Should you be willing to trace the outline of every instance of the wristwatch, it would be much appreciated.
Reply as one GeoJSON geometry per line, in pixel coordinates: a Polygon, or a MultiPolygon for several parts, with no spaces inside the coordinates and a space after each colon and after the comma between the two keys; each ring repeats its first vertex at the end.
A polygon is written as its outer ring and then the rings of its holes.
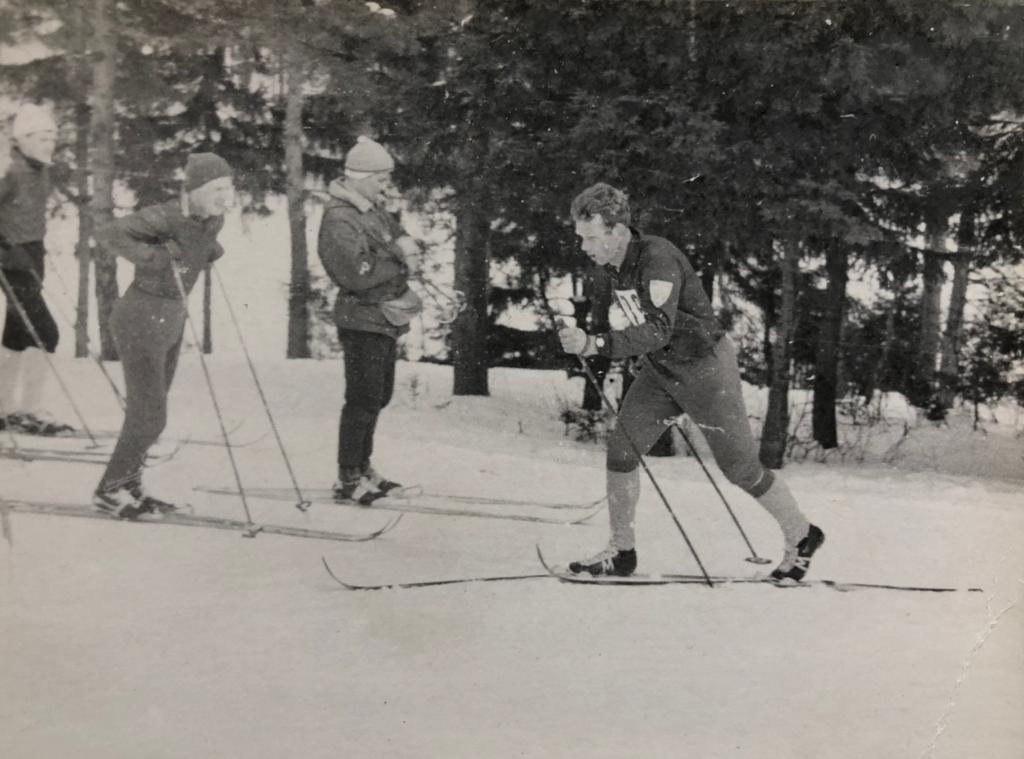
{"type": "Polygon", "coordinates": [[[597,351],[601,351],[605,347],[606,343],[606,337],[603,335],[596,335],[594,339],[594,346],[597,351]]]}

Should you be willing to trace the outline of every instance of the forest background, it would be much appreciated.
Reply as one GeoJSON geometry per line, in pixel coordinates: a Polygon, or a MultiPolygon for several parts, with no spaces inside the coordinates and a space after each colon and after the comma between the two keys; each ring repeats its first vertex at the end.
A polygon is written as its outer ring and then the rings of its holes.
{"type": "MultiPolygon", "coordinates": [[[[1024,404],[1024,291],[1019,248],[1024,227],[1024,5],[1016,0],[859,0],[854,2],[659,0],[572,2],[517,0],[365,3],[342,0],[71,0],[9,0],[0,7],[0,93],[9,107],[28,100],[52,105],[62,127],[53,214],[73,211],[76,222],[75,353],[117,360],[106,321],[119,289],[118,262],[94,246],[91,229],[118,214],[177,194],[186,154],[214,149],[235,166],[242,216],[287,219],[290,272],[286,294],[270,305],[287,324],[286,358],[330,355],[337,347],[327,323],[331,291],[310,248],[323,191],[359,135],[373,136],[397,156],[398,211],[425,241],[422,291],[432,309],[423,324],[435,347],[420,359],[452,363],[454,395],[487,395],[490,366],[575,369],[553,338],[550,309],[570,312],[596,329],[595,273],[580,254],[567,209],[572,196],[593,181],[608,181],[630,192],[639,229],[669,238],[688,254],[740,348],[745,380],[770,388],[761,437],[762,460],[779,467],[792,449],[790,390],[810,393],[813,443],[825,451],[839,446],[838,419],[867,415],[878,394],[898,392],[935,424],[959,404],[980,411],[1006,400],[1024,404]]],[[[206,351],[215,347],[210,325],[211,276],[203,287],[206,351]]]]}

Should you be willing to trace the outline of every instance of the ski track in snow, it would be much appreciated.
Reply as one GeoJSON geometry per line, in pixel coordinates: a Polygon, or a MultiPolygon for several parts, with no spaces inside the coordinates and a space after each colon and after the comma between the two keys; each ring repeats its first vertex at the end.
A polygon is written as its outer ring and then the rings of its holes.
{"type": "MultiPolygon", "coordinates": [[[[0,543],[0,755],[7,757],[549,757],[853,758],[1017,759],[1024,740],[1024,619],[1020,603],[1023,575],[1024,497],[1021,482],[892,469],[804,463],[783,471],[806,512],[829,536],[811,571],[831,579],[986,588],[986,593],[937,596],[868,591],[844,594],[821,588],[782,590],[761,586],[578,587],[542,580],[362,593],[346,592],[323,573],[321,553],[347,581],[373,583],[536,572],[535,543],[555,562],[592,553],[606,541],[605,517],[583,527],[407,514],[397,529],[370,543],[335,544],[266,535],[245,540],[230,532],[9,514],[10,543],[0,543]]],[[[557,405],[580,388],[557,373],[493,371],[492,398],[450,398],[446,367],[402,363],[395,403],[381,415],[375,464],[385,475],[435,491],[549,501],[591,501],[603,495],[603,448],[565,439],[557,405]]],[[[257,365],[301,485],[324,488],[332,481],[337,412],[343,392],[339,362],[262,361],[257,365]]],[[[713,574],[754,574],[741,538],[693,458],[651,459],[651,466],[705,563],[713,574]]],[[[242,518],[238,499],[195,492],[192,486],[232,484],[226,452],[212,446],[186,445],[172,460],[147,471],[147,484],[157,494],[191,502],[198,513],[242,518]]],[[[100,472],[94,465],[0,460],[0,490],[6,497],[86,501],[100,472]]],[[[641,572],[694,572],[691,558],[647,483],[638,512],[641,572]]],[[[172,395],[168,437],[211,439],[218,431],[195,354],[185,354],[172,395]]],[[[268,429],[244,363],[213,355],[210,365],[224,412],[246,441],[268,429]]],[[[305,515],[287,503],[250,499],[254,520],[359,533],[381,526],[382,513],[316,505],[305,515]]],[[[87,418],[99,429],[117,429],[121,415],[95,365],[60,359],[73,387],[88,399],[87,418]]],[[[289,481],[271,435],[236,451],[245,484],[284,487],[289,481]]],[[[760,556],[778,557],[782,542],[771,520],[740,491],[719,481],[760,556]]],[[[943,455],[954,456],[959,442],[952,432],[943,455]]],[[[517,504],[516,512],[551,515],[517,504]]]]}

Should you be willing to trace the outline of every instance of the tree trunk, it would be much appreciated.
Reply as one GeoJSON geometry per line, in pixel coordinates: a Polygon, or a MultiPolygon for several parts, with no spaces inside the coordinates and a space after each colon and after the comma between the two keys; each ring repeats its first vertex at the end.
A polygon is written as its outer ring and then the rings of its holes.
{"type": "Polygon", "coordinates": [[[848,273],[848,258],[846,250],[837,244],[832,244],[826,252],[827,290],[816,352],[812,421],[814,439],[825,449],[838,447],[838,439],[835,406],[838,394],[838,369],[848,273]]]}
{"type": "MultiPolygon", "coordinates": [[[[935,366],[940,340],[941,306],[941,293],[945,277],[943,269],[944,257],[927,249],[924,253],[923,284],[920,312],[920,329],[916,354],[914,374],[908,394],[909,399],[914,406],[927,407],[933,395],[936,370],[935,366]]],[[[944,244],[940,235],[929,241],[938,249],[944,244]]]]}
{"type": "Polygon", "coordinates": [[[203,276],[202,321],[203,325],[202,342],[201,350],[205,354],[211,354],[213,349],[212,339],[212,265],[209,264],[204,267],[203,276]]]}
{"type": "Polygon", "coordinates": [[[895,293],[886,313],[885,333],[880,360],[875,373],[874,388],[884,391],[890,390],[893,384],[892,379],[894,375],[890,367],[894,345],[896,340],[896,317],[901,303],[901,299],[898,293],[895,293]]]}
{"type": "Polygon", "coordinates": [[[971,255],[967,252],[963,252],[954,258],[954,274],[951,295],[947,313],[946,328],[942,339],[939,378],[939,392],[940,402],[943,408],[950,408],[955,398],[958,381],[960,351],[962,343],[965,310],[971,263],[971,255]]]}
{"type": "Polygon", "coordinates": [[[296,45],[290,42],[285,57],[285,88],[286,96],[284,130],[286,179],[286,189],[290,235],[291,259],[286,358],[310,358],[310,283],[306,234],[305,193],[305,177],[303,163],[303,130],[302,125],[303,103],[304,61],[296,45]]]}
{"type": "Polygon", "coordinates": [[[488,325],[489,253],[489,221],[484,211],[486,204],[481,202],[478,195],[470,199],[461,197],[458,201],[455,253],[455,288],[464,294],[466,307],[454,323],[451,335],[454,370],[453,395],[489,395],[486,341],[488,325]]]}
{"type": "Polygon", "coordinates": [[[721,248],[717,245],[707,247],[704,258],[701,261],[699,275],[703,291],[709,300],[713,300],[715,281],[720,267],[720,263],[722,259],[721,248]]]}
{"type": "Polygon", "coordinates": [[[781,302],[777,322],[776,337],[772,352],[770,371],[771,379],[767,410],[760,445],[760,460],[767,467],[775,469],[782,468],[787,447],[789,418],[788,396],[791,353],[791,341],[796,313],[796,288],[800,251],[795,243],[785,242],[782,260],[780,264],[782,273],[781,302]]]}
{"type": "MultiPolygon", "coordinates": [[[[109,223],[113,216],[114,147],[115,139],[114,102],[116,43],[113,31],[113,16],[117,9],[112,0],[94,0],[92,19],[94,34],[94,44],[92,78],[92,107],[89,139],[92,150],[91,172],[93,176],[93,194],[90,204],[93,225],[97,226],[109,223]]],[[[109,321],[111,309],[118,296],[116,258],[106,255],[95,258],[97,306],[102,359],[117,360],[117,352],[110,332],[109,321]]]]}
{"type": "Polygon", "coordinates": [[[78,219],[78,236],[75,249],[75,254],[78,264],[77,304],[75,326],[75,357],[80,358],[89,356],[89,339],[88,334],[90,269],[92,261],[90,242],[92,231],[92,219],[88,208],[89,190],[89,146],[90,108],[88,102],[90,71],[87,59],[88,43],[87,10],[83,3],[76,6],[75,52],[78,57],[75,64],[79,99],[75,106],[75,182],[78,219]]]}

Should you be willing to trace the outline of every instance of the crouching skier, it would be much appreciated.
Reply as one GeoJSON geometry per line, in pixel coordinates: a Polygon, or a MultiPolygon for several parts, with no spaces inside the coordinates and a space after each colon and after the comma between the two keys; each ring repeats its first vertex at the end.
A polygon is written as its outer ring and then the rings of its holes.
{"type": "Polygon", "coordinates": [[[344,179],[332,182],[318,237],[318,254],[329,277],[338,288],[333,314],[343,351],[345,393],[338,431],[337,479],[334,488],[334,499],[367,505],[402,485],[378,475],[371,463],[376,425],[380,414],[390,401],[394,390],[398,337],[409,331],[408,323],[422,310],[422,302],[408,284],[409,274],[417,268],[418,247],[382,204],[395,163],[386,149],[375,141],[362,137],[346,155],[344,179]]]}
{"type": "Polygon", "coordinates": [[[606,469],[611,535],[609,547],[594,556],[568,565],[571,572],[629,576],[637,566],[634,530],[635,511],[640,489],[638,457],[644,455],[679,414],[685,411],[701,429],[716,461],[727,478],[755,498],[777,520],[785,540],[784,558],[770,575],[777,582],[800,581],[808,570],[811,558],[824,541],[823,531],[806,520],[785,482],[760,464],[745,410],[735,347],[716,321],[710,302],[686,256],[666,239],[642,234],[630,226],[631,217],[627,194],[602,182],[583,191],[571,204],[571,215],[584,252],[596,263],[606,267],[611,292],[608,333],[589,335],[575,326],[561,329],[559,336],[564,351],[582,356],[601,355],[616,359],[643,355],[642,367],[623,400],[607,448],[606,469]]]}
{"type": "Polygon", "coordinates": [[[226,161],[213,153],[190,154],[185,169],[185,184],[181,198],[147,207],[113,222],[95,233],[98,244],[110,254],[124,257],[135,265],[134,281],[113,307],[110,324],[112,335],[122,363],[126,388],[126,410],[122,429],[109,462],[92,499],[95,509],[131,519],[145,513],[168,513],[176,507],[145,493],[141,480],[146,455],[166,426],[168,393],[178,361],[188,308],[181,292],[190,293],[202,271],[225,252],[216,239],[223,226],[223,217],[234,198],[232,171],[226,161]]]}

